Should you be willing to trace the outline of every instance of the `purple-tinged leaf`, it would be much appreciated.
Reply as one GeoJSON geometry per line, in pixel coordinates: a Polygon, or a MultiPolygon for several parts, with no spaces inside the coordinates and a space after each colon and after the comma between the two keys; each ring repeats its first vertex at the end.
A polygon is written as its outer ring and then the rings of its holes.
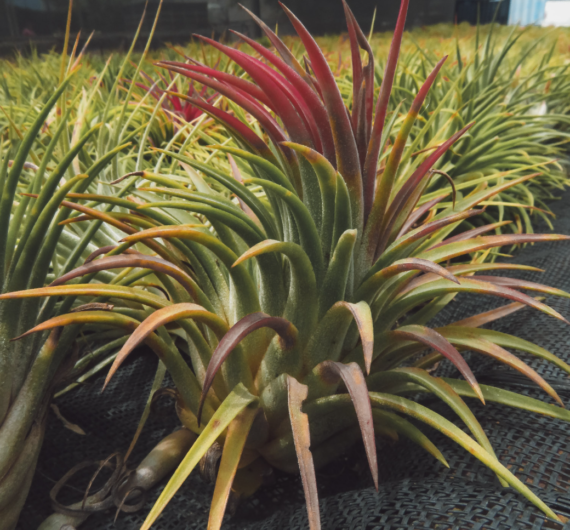
{"type": "Polygon", "coordinates": [[[374,102],[374,56],[368,40],[362,31],[347,3],[343,0],[343,5],[347,23],[351,47],[353,75],[353,106],[352,123],[357,139],[357,144],[362,168],[364,167],[372,126],[372,118],[374,102]],[[360,53],[360,49],[364,50],[369,58],[367,64],[363,67],[360,53]]]}
{"type": "MultiPolygon", "coordinates": [[[[318,92],[315,81],[312,77],[303,67],[281,39],[258,17],[253,13],[242,5],[239,6],[250,15],[263,31],[277,51],[284,62],[306,82],[308,86],[312,87],[316,93],[318,92]]],[[[276,63],[272,63],[285,74],[286,72],[281,69],[276,63]]],[[[322,102],[322,95],[321,97],[321,104],[322,102]]]]}
{"type": "MultiPolygon", "coordinates": [[[[433,152],[407,180],[396,195],[385,215],[389,220],[388,228],[386,229],[386,233],[391,232],[391,228],[396,222],[398,217],[404,209],[406,205],[414,196],[418,186],[421,184],[423,178],[429,173],[433,166],[457,140],[471,128],[475,124],[470,124],[465,127],[456,133],[433,152]]],[[[370,235],[369,252],[372,248],[374,228],[374,223],[378,224],[382,219],[371,212],[370,219],[370,229],[367,224],[367,230],[370,235]]],[[[383,251],[382,247],[377,249],[383,251]]],[[[372,208],[376,209],[376,205],[372,208]]],[[[376,248],[375,253],[376,258],[376,248]]]]}
{"type": "Polygon", "coordinates": [[[526,307],[526,305],[518,302],[514,302],[490,311],[484,312],[450,324],[450,326],[456,326],[473,328],[477,328],[505,317],[526,307]]]}
{"type": "MultiPolygon", "coordinates": [[[[300,66],[302,73],[289,65],[283,60],[255,41],[237,32],[233,32],[241,38],[276,67],[299,93],[306,103],[311,111],[316,124],[322,145],[322,153],[336,169],[336,152],[330,124],[327,112],[320,98],[311,87],[310,79],[305,76],[300,66]]],[[[280,39],[254,15],[246,9],[246,10],[261,26],[266,33],[271,32],[276,40],[280,39]]]]}
{"type": "Polygon", "coordinates": [[[408,312],[409,308],[416,307],[423,302],[447,294],[459,292],[465,292],[495,296],[523,303],[546,314],[564,322],[570,324],[561,314],[548,306],[529,296],[514,289],[481,281],[473,278],[459,278],[460,285],[451,284],[446,280],[437,280],[420,286],[401,297],[397,301],[391,308],[391,316],[398,317],[408,312]]]}
{"type": "Polygon", "coordinates": [[[456,257],[491,248],[499,248],[503,246],[546,241],[561,241],[570,240],[570,236],[555,234],[512,234],[508,235],[480,236],[471,240],[457,242],[442,246],[425,252],[422,257],[436,262],[452,259],[456,257]]]}
{"type": "MultiPolygon", "coordinates": [[[[397,259],[406,248],[410,246],[444,227],[480,214],[484,210],[470,210],[452,214],[436,220],[419,227],[409,232],[393,243],[379,258],[368,272],[365,278],[369,277],[385,267],[390,265],[394,259],[397,259]]],[[[429,256],[421,256],[432,261],[443,261],[433,259],[429,256]]]]}
{"type": "Polygon", "coordinates": [[[289,83],[273,70],[266,65],[244,53],[203,36],[196,36],[200,39],[221,51],[246,71],[272,101],[289,134],[293,140],[314,147],[311,136],[296,108],[299,102],[295,101],[295,94],[291,92],[289,83]]]}
{"type": "MultiPolygon", "coordinates": [[[[418,92],[392,146],[384,171],[377,177],[374,193],[374,199],[367,222],[364,239],[368,254],[371,256],[383,251],[387,243],[400,211],[388,206],[401,160],[410,132],[422,107],[426,97],[447,57],[447,55],[439,61],[418,92]]],[[[435,156],[429,167],[426,166],[426,173],[439,158],[435,156]]],[[[407,182],[402,187],[406,188],[407,182]]]]}
{"type": "MultiPolygon", "coordinates": [[[[126,224],[116,219],[111,214],[82,205],[68,201],[62,201],[61,206],[80,212],[102,221],[130,235],[137,233],[137,230],[126,224]]],[[[164,247],[153,241],[145,241],[144,244],[149,248],[167,260],[171,260],[175,264],[181,266],[181,263],[166,251],[164,247]]]]}
{"type": "Polygon", "coordinates": [[[273,317],[261,312],[257,312],[246,316],[234,325],[230,329],[221,339],[216,349],[213,353],[205,375],[200,403],[197,418],[200,425],[202,407],[208,391],[213,382],[215,377],[225,360],[239,343],[247,336],[253,332],[261,328],[269,328],[275,331],[281,338],[284,349],[289,349],[295,344],[298,332],[294,325],[284,318],[278,317],[273,317]]]}
{"type": "Polygon", "coordinates": [[[94,323],[100,325],[108,325],[122,328],[132,333],[136,328],[137,321],[124,315],[107,311],[84,311],[56,316],[38,325],[21,335],[10,340],[13,341],[19,340],[32,334],[70,325],[94,323]]]}
{"type": "MultiPolygon", "coordinates": [[[[187,101],[200,108],[207,114],[221,122],[245,142],[249,145],[261,156],[270,160],[275,160],[274,156],[265,142],[248,126],[232,115],[210,104],[198,99],[186,97],[187,101]]],[[[278,134],[282,136],[282,132],[278,134]]]]}
{"type": "MultiPolygon", "coordinates": [[[[287,140],[288,138],[276,121],[263,106],[247,93],[211,78],[198,73],[175,67],[169,67],[170,70],[190,78],[211,88],[233,101],[254,117],[265,129],[275,143],[287,140]]],[[[205,103],[199,98],[189,97],[183,94],[171,92],[172,94],[201,108],[196,102],[205,103]]]]}
{"type": "Polygon", "coordinates": [[[501,227],[512,223],[512,221],[504,221],[486,225],[470,230],[461,233],[453,237],[449,238],[442,242],[430,248],[432,249],[437,248],[446,244],[471,239],[501,227]]]}
{"type": "MultiPolygon", "coordinates": [[[[535,267],[506,263],[468,263],[470,264],[455,265],[449,266],[445,268],[448,272],[457,276],[462,276],[481,271],[490,270],[520,270],[542,272],[544,271],[535,267]]],[[[412,280],[400,293],[400,296],[419,286],[438,279],[438,275],[430,273],[428,273],[412,280]]]]}
{"type": "Polygon", "coordinates": [[[136,328],[121,349],[117,355],[106,378],[103,388],[104,389],[110,380],[128,356],[137,346],[143,342],[156,330],[160,327],[172,322],[182,319],[191,318],[195,319],[208,325],[218,337],[222,337],[227,330],[227,324],[215,314],[196,304],[188,303],[180,303],[171,305],[155,311],[136,328]]]}
{"type": "Polygon", "coordinates": [[[334,76],[319,46],[304,26],[291,11],[280,2],[281,5],[302,41],[308,54],[322,93],[323,99],[328,112],[336,148],[338,170],[345,180],[351,197],[352,212],[356,227],[361,226],[362,220],[362,184],[360,163],[355,138],[347,111],[334,76]]]}
{"type": "Polygon", "coordinates": [[[342,306],[349,310],[351,312],[356,323],[360,334],[366,371],[369,374],[373,357],[374,343],[374,324],[371,311],[369,305],[365,302],[362,301],[356,304],[340,301],[335,304],[335,307],[342,306]]]}
{"type": "Polygon", "coordinates": [[[321,530],[320,515],[316,477],[313,459],[310,447],[310,434],[308,416],[302,412],[302,406],[304,401],[308,395],[308,387],[300,383],[294,378],[287,375],[288,406],[295,448],[298,460],[300,471],[307,507],[310,530],[321,530]]]}
{"type": "MultiPolygon", "coordinates": [[[[410,271],[421,271],[427,273],[426,276],[433,277],[442,277],[459,284],[459,280],[447,269],[431,261],[418,258],[405,258],[394,263],[376,273],[368,279],[360,286],[355,295],[356,299],[364,298],[369,299],[375,295],[382,284],[388,279],[398,274],[410,271]]],[[[405,291],[400,291],[403,293],[412,288],[408,286],[405,291]]]]}
{"type": "Polygon", "coordinates": [[[533,369],[517,357],[505,349],[489,340],[482,337],[477,333],[477,329],[468,329],[451,326],[441,330],[443,335],[456,346],[475,351],[487,355],[516,370],[527,377],[541,388],[553,399],[558,402],[560,406],[564,407],[564,404],[555,390],[533,369]]]}
{"type": "Polygon", "coordinates": [[[415,210],[410,214],[408,218],[403,225],[396,237],[397,240],[410,230],[416,222],[417,222],[432,208],[449,195],[447,194],[438,197],[422,205],[415,210]]]}
{"type": "Polygon", "coordinates": [[[402,0],[400,6],[399,14],[390,49],[378,100],[376,106],[375,118],[372,130],[362,177],[364,189],[365,211],[365,219],[367,219],[373,203],[376,179],[377,167],[380,154],[382,135],[395,74],[409,5],[409,0],[402,0]]]}
{"type": "Polygon", "coordinates": [[[423,326],[415,325],[409,325],[389,332],[390,338],[420,342],[437,351],[452,362],[472,388],[482,402],[485,403],[484,398],[479,385],[473,373],[467,363],[462,356],[457,350],[444,336],[432,329],[423,326]]]}
{"type": "Polygon", "coordinates": [[[334,374],[342,379],[347,389],[354,404],[363,439],[369,465],[372,475],[376,490],[378,490],[378,469],[376,448],[371,404],[364,375],[357,363],[352,363],[346,364],[330,361],[325,361],[322,365],[326,369],[331,370],[334,374]]]}
{"type": "MultiPolygon", "coordinates": [[[[271,100],[258,86],[253,83],[235,75],[230,74],[201,65],[192,65],[184,63],[172,61],[159,61],[156,65],[162,67],[171,68],[171,67],[201,74],[206,75],[225,83],[244,92],[248,93],[275,112],[275,109],[271,100]]],[[[178,92],[178,90],[173,91],[178,92]]]]}
{"type": "MultiPolygon", "coordinates": [[[[85,259],[84,264],[87,264],[91,262],[101,255],[104,255],[118,248],[117,246],[113,245],[109,245],[107,246],[101,247],[93,252],[85,259]]],[[[125,254],[135,254],[139,255],[141,253],[133,249],[129,248],[124,251],[125,254]]]]}
{"type": "Polygon", "coordinates": [[[197,284],[185,271],[168,261],[157,257],[134,253],[136,254],[110,256],[86,263],[67,273],[52,282],[49,287],[61,285],[71,280],[87,274],[92,274],[103,271],[120,268],[143,268],[148,269],[165,274],[177,280],[193,299],[193,300],[210,305],[208,300],[197,284]]]}
{"type": "Polygon", "coordinates": [[[520,289],[533,291],[566,298],[570,298],[570,294],[562,290],[538,283],[502,276],[493,276],[479,275],[472,278],[473,279],[488,282],[498,286],[501,286],[519,290],[520,289]]]}

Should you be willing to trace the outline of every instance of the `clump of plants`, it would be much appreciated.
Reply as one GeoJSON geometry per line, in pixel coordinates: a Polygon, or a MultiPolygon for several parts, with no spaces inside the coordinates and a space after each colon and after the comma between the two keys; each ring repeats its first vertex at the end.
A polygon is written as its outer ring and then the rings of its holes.
{"type": "MultiPolygon", "coordinates": [[[[570,372],[570,365],[530,342],[480,327],[517,308],[527,306],[564,321],[564,317],[523,290],[569,296],[555,289],[510,278],[476,275],[483,271],[529,269],[513,264],[484,262],[491,250],[511,245],[569,239],[565,236],[522,233],[491,235],[503,222],[493,222],[466,229],[465,221],[483,216],[485,203],[538,175],[505,171],[498,177],[458,188],[441,164],[454,165],[452,152],[475,128],[468,122],[447,138],[418,154],[410,137],[430,93],[441,83],[442,58],[426,75],[399,125],[389,111],[409,0],[404,0],[378,92],[373,54],[369,42],[345,3],[352,59],[352,105],[348,111],[334,75],[321,49],[294,14],[284,8],[307,53],[302,64],[262,21],[257,21],[276,52],[240,34],[252,53],[202,38],[237,64],[250,79],[198,63],[162,61],[156,65],[219,93],[228,102],[225,110],[202,98],[167,90],[157,99],[178,97],[223,125],[227,136],[201,134],[202,145],[170,141],[166,149],[139,150],[129,172],[120,179],[115,165],[99,188],[120,186],[120,194],[102,193],[100,189],[74,189],[62,205],[79,213],[65,223],[108,226],[108,235],[122,232],[125,237],[92,253],[82,265],[61,275],[49,285],[6,285],[1,303],[35,303],[47,296],[58,315],[43,321],[21,322],[7,334],[26,342],[75,325],[120,329],[128,338],[113,362],[107,382],[137,345],[145,342],[161,360],[155,386],[159,386],[167,369],[175,384],[176,409],[183,426],[197,436],[143,524],[149,529],[200,460],[214,461],[215,486],[208,529],[220,528],[230,495],[244,498],[258,490],[271,467],[302,476],[311,529],[321,528],[315,471],[346,452],[362,438],[374,483],[379,483],[375,436],[406,436],[447,466],[444,456],[409,418],[426,423],[454,440],[495,472],[503,484],[510,485],[554,520],[558,516],[498,460],[484,431],[463,398],[493,401],[570,421],[566,409],[479,383],[461,353],[473,349],[525,374],[561,405],[559,394],[537,373],[508,348],[529,353],[570,372]],[[517,304],[433,330],[428,324],[457,294],[464,292],[496,296],[517,304]],[[451,407],[470,434],[411,397],[431,392],[451,407]],[[462,379],[438,379],[429,370],[442,359],[452,362],[462,379]],[[433,178],[448,183],[435,197],[425,198],[433,178]],[[147,161],[157,156],[153,171],[147,161]]],[[[148,137],[152,117],[142,132],[143,147],[148,137]]],[[[120,136],[100,136],[100,147],[120,136]]],[[[128,488],[113,503],[129,500],[128,488]]]]}

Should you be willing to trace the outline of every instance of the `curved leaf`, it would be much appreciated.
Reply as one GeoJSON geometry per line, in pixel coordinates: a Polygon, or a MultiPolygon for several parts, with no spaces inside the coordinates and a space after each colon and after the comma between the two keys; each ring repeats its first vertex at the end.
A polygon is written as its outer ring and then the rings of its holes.
{"type": "Polygon", "coordinates": [[[259,185],[275,194],[283,200],[289,208],[295,220],[299,233],[301,244],[312,264],[317,284],[320,285],[324,271],[324,263],[320,240],[316,225],[308,209],[299,198],[281,186],[271,182],[255,178],[248,178],[244,182],[259,185]]]}
{"type": "Polygon", "coordinates": [[[368,390],[364,376],[359,366],[355,363],[345,364],[337,362],[326,361],[321,365],[326,369],[331,370],[334,374],[342,379],[349,393],[354,405],[362,435],[366,453],[376,490],[378,490],[378,468],[373,423],[372,410],[368,394],[368,390]]]}
{"type": "Polygon", "coordinates": [[[236,260],[234,267],[249,259],[271,252],[278,252],[284,254],[291,264],[292,276],[289,293],[283,317],[293,323],[299,331],[300,344],[304,345],[312,333],[316,322],[317,296],[316,279],[309,259],[301,247],[295,243],[267,240],[249,249],[236,260]]]}
{"type": "Polygon", "coordinates": [[[555,310],[533,298],[526,295],[515,290],[486,282],[480,282],[473,278],[459,278],[460,285],[452,283],[447,280],[436,280],[420,286],[411,291],[400,298],[390,308],[390,320],[395,321],[408,311],[411,307],[416,307],[421,303],[448,293],[466,292],[496,296],[523,303],[528,306],[533,308],[564,322],[569,323],[566,319],[555,310]]]}
{"type": "Polygon", "coordinates": [[[242,340],[248,335],[261,328],[269,328],[275,331],[281,338],[283,342],[283,349],[289,349],[294,345],[297,339],[298,332],[294,325],[284,318],[276,317],[272,317],[261,312],[257,312],[246,316],[229,329],[220,339],[220,341],[216,349],[213,353],[205,375],[200,406],[198,412],[198,425],[200,424],[201,414],[201,409],[209,389],[213,382],[216,375],[223,363],[242,340]]]}
{"type": "Polygon", "coordinates": [[[319,304],[319,321],[334,303],[345,298],[351,296],[347,291],[349,287],[348,283],[351,266],[353,265],[353,254],[357,239],[357,230],[347,230],[339,239],[335,249],[322,285],[320,289],[319,304]]]}
{"type": "Polygon", "coordinates": [[[479,336],[477,329],[465,330],[467,329],[454,329],[453,325],[440,332],[453,344],[458,347],[479,352],[490,356],[520,372],[534,382],[563,407],[565,407],[561,399],[555,390],[534,370],[520,359],[503,348],[486,339],[479,336]]]}
{"type": "MultiPolygon", "coordinates": [[[[413,424],[397,415],[387,411],[376,408],[372,410],[373,419],[375,427],[379,425],[385,426],[396,431],[396,433],[404,436],[424,449],[433,456],[446,467],[449,468],[449,464],[436,446],[413,424]]],[[[465,387],[471,389],[467,383],[465,387]]]]}
{"type": "MultiPolygon", "coordinates": [[[[566,409],[526,396],[506,390],[486,385],[481,385],[482,391],[485,397],[486,401],[497,403],[511,407],[525,410],[568,422],[570,422],[570,411],[566,409]]],[[[470,387],[463,381],[448,378],[444,378],[445,382],[451,386],[459,395],[466,397],[476,397],[470,387]]]]}
{"type": "Polygon", "coordinates": [[[458,326],[451,326],[444,328],[439,328],[438,331],[445,332],[449,328],[453,328],[458,330],[462,329],[467,332],[474,333],[478,336],[504,348],[510,348],[515,349],[529,353],[539,358],[550,362],[566,373],[570,374],[570,366],[557,356],[545,349],[535,344],[515,336],[493,330],[481,328],[462,328],[458,326]]]}
{"type": "Polygon", "coordinates": [[[364,298],[371,299],[386,280],[401,273],[409,271],[421,271],[427,273],[431,273],[449,280],[455,283],[459,284],[459,280],[453,275],[451,271],[431,261],[417,258],[407,258],[398,261],[374,274],[373,276],[367,279],[357,291],[356,298],[364,298]]]}
{"type": "Polygon", "coordinates": [[[423,326],[413,325],[409,326],[404,326],[395,330],[388,332],[388,336],[393,340],[399,340],[414,341],[422,343],[434,349],[450,360],[463,376],[484,404],[484,399],[477,381],[473,373],[468,365],[456,348],[442,335],[434,330],[423,326]]]}
{"type": "Polygon", "coordinates": [[[515,489],[552,519],[559,521],[555,513],[526,486],[508,470],[471,438],[453,424],[438,414],[419,404],[403,398],[390,395],[370,392],[370,397],[373,404],[382,407],[386,407],[408,415],[426,423],[450,438],[464,448],[506,481],[515,489]]]}
{"type": "Polygon", "coordinates": [[[490,311],[484,312],[450,324],[450,326],[458,326],[472,328],[478,328],[489,323],[505,317],[526,307],[525,305],[518,302],[514,302],[490,311]]]}
{"type": "Polygon", "coordinates": [[[227,268],[234,281],[237,293],[238,313],[238,319],[244,314],[259,311],[259,301],[256,295],[256,288],[248,271],[244,268],[235,265],[237,258],[234,252],[221,242],[218,238],[189,226],[179,225],[152,228],[141,231],[126,237],[122,241],[133,243],[155,238],[170,238],[189,239],[204,246],[214,253],[227,268]]]}
{"type": "Polygon", "coordinates": [[[155,311],[138,326],[118,353],[110,369],[105,381],[104,388],[130,353],[152,333],[160,327],[172,322],[182,319],[191,318],[207,324],[220,339],[227,331],[227,324],[221,319],[213,313],[198,305],[190,303],[180,303],[171,305],[155,311]]]}
{"type": "MultiPolygon", "coordinates": [[[[401,384],[412,383],[426,388],[449,406],[467,426],[475,438],[490,455],[495,456],[494,451],[483,429],[470,409],[456,392],[441,379],[432,376],[424,370],[417,368],[407,367],[376,373],[368,379],[369,388],[377,388],[382,391],[392,393],[393,387],[401,384]]],[[[474,392],[474,395],[480,396],[474,392]]]]}
{"type": "Polygon", "coordinates": [[[50,287],[61,285],[75,278],[86,275],[117,268],[128,268],[132,267],[149,269],[161,273],[168,275],[178,281],[194,300],[207,307],[208,311],[213,311],[211,304],[196,282],[184,271],[167,260],[152,256],[146,256],[138,253],[132,254],[126,255],[119,255],[104,257],[95,261],[92,260],[62,276],[51,283],[50,287]]]}
{"type": "Polygon", "coordinates": [[[372,130],[365,163],[363,169],[363,174],[365,209],[365,219],[367,219],[373,204],[378,162],[380,155],[380,151],[384,126],[399,56],[400,50],[409,4],[409,0],[402,0],[400,4],[400,9],[388,57],[386,64],[382,83],[376,105],[375,118],[372,130]]]}
{"type": "Polygon", "coordinates": [[[328,255],[330,254],[334,227],[335,203],[336,192],[337,172],[330,162],[322,155],[309,147],[291,142],[285,142],[284,145],[304,156],[311,165],[318,179],[322,201],[322,219],[320,231],[320,235],[322,250],[325,257],[325,261],[328,262],[328,255]]]}
{"type": "Polygon", "coordinates": [[[488,236],[480,236],[471,240],[447,244],[440,247],[429,250],[422,253],[421,257],[433,261],[438,262],[452,259],[456,257],[491,248],[498,248],[507,245],[516,245],[546,241],[562,241],[569,240],[570,236],[555,234],[508,234],[510,235],[488,236]]]}
{"type": "Polygon", "coordinates": [[[570,298],[570,294],[560,289],[533,282],[513,278],[502,276],[493,276],[480,275],[472,277],[477,280],[491,283],[495,285],[507,287],[514,289],[528,290],[561,297],[566,298],[570,298]]]}
{"type": "Polygon", "coordinates": [[[139,289],[116,285],[102,284],[76,284],[53,287],[47,287],[7,293],[0,295],[0,300],[8,299],[27,298],[45,297],[50,296],[93,296],[109,298],[115,298],[133,301],[157,309],[167,306],[171,303],[164,298],[139,289]]]}

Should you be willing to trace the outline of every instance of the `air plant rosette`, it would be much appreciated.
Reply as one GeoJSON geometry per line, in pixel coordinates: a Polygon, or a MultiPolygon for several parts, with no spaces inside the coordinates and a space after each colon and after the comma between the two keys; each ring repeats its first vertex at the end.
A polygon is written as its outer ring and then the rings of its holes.
{"type": "Polygon", "coordinates": [[[208,528],[220,529],[230,494],[245,497],[257,491],[270,467],[301,475],[311,529],[321,528],[315,471],[337,458],[362,438],[374,484],[379,483],[375,435],[398,435],[411,439],[446,466],[445,457],[409,418],[423,422],[454,440],[496,473],[502,484],[511,486],[554,520],[558,516],[498,460],[486,435],[463,398],[497,402],[567,420],[570,416],[564,408],[479,383],[460,352],[472,349],[522,372],[562,406],[558,394],[541,376],[508,349],[530,353],[570,373],[569,365],[536,344],[480,326],[526,306],[566,322],[560,314],[523,290],[569,297],[557,289],[516,279],[484,275],[488,271],[529,269],[515,264],[484,262],[489,251],[509,245],[569,239],[561,235],[516,234],[488,235],[501,225],[493,223],[461,231],[462,222],[483,214],[481,204],[537,176],[503,174],[501,179],[457,193],[452,182],[437,198],[423,198],[430,179],[448,177],[438,166],[450,148],[463,141],[474,124],[469,123],[404,167],[410,132],[446,58],[440,60],[418,91],[391,145],[385,142],[395,121],[386,119],[409,2],[403,0],[379,94],[375,101],[374,58],[368,42],[347,5],[345,9],[352,52],[353,104],[349,112],[325,56],[299,20],[284,7],[307,52],[303,66],[271,29],[256,19],[277,53],[240,34],[260,58],[202,37],[204,41],[226,54],[249,75],[251,81],[202,65],[161,61],[157,65],[213,89],[252,116],[264,131],[201,99],[178,95],[224,125],[235,142],[215,148],[231,157],[232,176],[181,152],[162,152],[191,170],[191,187],[169,177],[144,172],[139,178],[150,183],[132,190],[134,200],[83,193],[72,193],[64,206],[79,211],[84,219],[102,221],[128,234],[116,247],[101,249],[84,265],[60,277],[48,287],[1,295],[5,299],[65,296],[113,300],[115,310],[63,314],[42,323],[21,336],[75,324],[118,327],[130,335],[114,361],[107,383],[135,347],[144,342],[155,352],[174,380],[179,420],[198,436],[151,510],[142,528],[150,528],[179,488],[215,444],[222,446],[208,528]],[[426,324],[460,292],[497,296],[512,303],[499,309],[433,330],[426,324]],[[68,283],[74,279],[116,269],[135,268],[158,279],[161,288],[137,288],[124,283],[68,283]],[[469,433],[408,396],[431,392],[452,408],[469,433]],[[439,379],[428,370],[443,358],[452,362],[464,379],[439,379]],[[127,213],[111,215],[92,206],[98,204],[123,208],[127,213]],[[384,166],[377,162],[386,153],[384,166]]]}

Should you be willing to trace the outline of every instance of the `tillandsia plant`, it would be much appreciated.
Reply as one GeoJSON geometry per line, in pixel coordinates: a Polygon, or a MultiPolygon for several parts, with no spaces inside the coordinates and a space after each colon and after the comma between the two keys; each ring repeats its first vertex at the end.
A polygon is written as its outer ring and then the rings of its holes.
{"type": "MultiPolygon", "coordinates": [[[[61,224],[71,213],[70,209],[59,209],[68,191],[84,192],[101,172],[128,144],[116,147],[98,158],[86,146],[100,128],[99,124],[89,127],[77,126],[76,135],[68,136],[70,115],[75,112],[82,91],[71,89],[75,74],[71,73],[52,93],[46,104],[26,115],[21,123],[10,123],[10,137],[2,136],[0,171],[0,280],[3,292],[44,286],[48,276],[73,268],[94,237],[89,231],[71,230],[61,224]]],[[[43,438],[46,416],[54,389],[73,368],[72,344],[77,334],[77,329],[55,329],[47,335],[41,334],[20,343],[10,342],[13,337],[38,322],[58,313],[54,303],[41,304],[39,300],[3,300],[0,305],[0,529],[6,530],[14,528],[31,482],[43,438]]],[[[67,312],[71,307],[70,299],[63,310],[67,312]]]]}
{"type": "MultiPolygon", "coordinates": [[[[173,75],[170,73],[170,82],[162,75],[158,78],[165,88],[161,87],[159,81],[155,82],[147,73],[141,71],[141,75],[149,85],[141,83],[136,83],[137,87],[142,89],[146,94],[150,94],[155,101],[159,102],[168,121],[172,123],[173,132],[179,131],[181,127],[199,118],[203,115],[203,111],[187,101],[182,100],[176,95],[167,92],[173,92],[178,93],[179,91],[173,75]]],[[[186,96],[204,99],[207,103],[212,104],[217,97],[217,94],[209,95],[207,87],[203,87],[200,91],[195,90],[193,83],[190,83],[186,96]]],[[[148,106],[153,110],[151,105],[148,106]]]]}
{"type": "MultiPolygon", "coordinates": [[[[39,288],[83,262],[93,251],[116,241],[117,235],[101,222],[88,225],[66,223],[73,210],[63,206],[68,192],[82,193],[99,189],[106,172],[134,168],[131,139],[142,131],[140,127],[129,128],[128,107],[117,102],[117,83],[110,87],[106,98],[101,92],[109,61],[95,79],[91,79],[92,70],[84,67],[84,51],[78,52],[78,41],[68,57],[69,31],[55,73],[49,76],[36,72],[30,77],[13,65],[4,71],[14,70],[14,76],[2,76],[3,96],[0,123],[0,280],[2,293],[28,288],[39,288]],[[33,86],[34,75],[41,81],[33,86]]],[[[11,530],[15,527],[30,486],[41,447],[51,398],[57,389],[124,342],[123,336],[109,344],[110,334],[98,334],[93,341],[79,334],[79,327],[61,328],[18,342],[10,340],[30,327],[61,312],[110,309],[109,304],[97,304],[84,307],[69,298],[64,300],[2,300],[0,307],[0,530],[11,530]],[[78,360],[78,356],[90,349],[92,353],[78,360]]],[[[117,198],[128,191],[128,186],[118,189],[117,198]]],[[[115,280],[114,274],[105,274],[105,281],[115,280]]],[[[50,55],[46,63],[53,67],[54,56],[50,55]]],[[[122,62],[128,64],[132,48],[122,62]]],[[[188,439],[187,432],[176,437],[188,439]]]]}
{"type": "MultiPolygon", "coordinates": [[[[509,219],[518,221],[503,228],[508,232],[533,230],[533,219],[540,217],[550,225],[551,214],[545,202],[568,181],[563,162],[568,136],[565,130],[568,119],[565,103],[569,78],[567,65],[560,65],[556,50],[558,39],[551,33],[542,33],[529,40],[534,29],[513,27],[508,30],[493,24],[484,28],[438,29],[446,38],[433,39],[428,36],[433,29],[412,31],[401,57],[389,106],[389,114],[395,113],[395,123],[387,142],[393,142],[414,98],[428,73],[447,52],[451,57],[441,69],[441,81],[434,86],[410,133],[410,146],[401,163],[404,172],[409,160],[440,144],[468,123],[475,122],[474,127],[442,157],[438,168],[449,173],[459,190],[472,188],[474,184],[500,179],[505,171],[521,176],[540,171],[540,176],[532,181],[515,187],[485,203],[486,211],[474,224],[509,219]]],[[[343,59],[338,83],[344,98],[350,108],[352,101],[351,72],[343,59]]],[[[425,201],[436,197],[448,183],[439,177],[431,180],[424,196],[425,201]]],[[[376,50],[386,48],[386,38],[371,41],[371,47],[376,50]]],[[[377,63],[375,75],[379,83],[383,75],[382,65],[377,63]]],[[[349,55],[341,39],[338,52],[343,58],[349,55]]],[[[390,151],[385,148],[380,163],[382,167],[390,151]]]]}
{"type": "Polygon", "coordinates": [[[508,172],[492,186],[475,185],[463,193],[448,192],[428,201],[421,199],[431,177],[442,176],[437,167],[444,154],[473,126],[469,124],[431,151],[401,168],[413,125],[445,59],[440,61],[421,86],[382,167],[378,161],[392,123],[386,116],[409,3],[403,0],[377,102],[372,51],[349,8],[345,6],[352,52],[354,104],[349,113],[324,55],[299,20],[284,8],[308,53],[303,67],[273,31],[257,20],[277,54],[242,35],[260,58],[203,38],[227,55],[247,73],[252,81],[201,65],[164,62],[159,64],[219,92],[232,102],[232,114],[196,98],[187,99],[226,127],[234,142],[217,147],[217,156],[228,155],[233,174],[226,174],[191,151],[153,151],[179,163],[190,179],[144,171],[127,175],[127,184],[142,183],[126,198],[72,192],[64,205],[81,213],[75,221],[103,222],[128,235],[116,246],[101,248],[82,266],[58,278],[48,287],[2,294],[2,301],[47,297],[80,297],[77,303],[113,301],[115,310],[61,314],[34,327],[20,338],[68,325],[83,324],[117,327],[130,335],[110,369],[107,382],[135,347],[144,341],[154,350],[174,380],[180,422],[198,437],[147,517],[142,529],[149,529],[187,477],[217,442],[222,447],[208,529],[220,529],[230,494],[248,497],[260,487],[269,468],[301,474],[312,530],[320,527],[315,470],[340,456],[362,437],[375,485],[379,482],[375,435],[410,438],[447,466],[444,456],[408,417],[424,422],[457,442],[553,519],[558,516],[498,460],[487,437],[463,398],[493,401],[570,421],[566,409],[479,383],[460,352],[472,349],[522,372],[561,405],[557,391],[509,349],[527,352],[570,372],[570,367],[542,347],[480,326],[527,305],[565,322],[564,317],[523,290],[569,297],[560,290],[511,278],[474,275],[491,270],[525,270],[524,265],[484,263],[489,250],[507,245],[569,239],[565,236],[526,234],[490,235],[497,223],[461,232],[461,223],[484,212],[478,205],[534,176],[514,178],[508,172]],[[454,296],[463,292],[497,296],[513,302],[505,307],[433,330],[427,324],[454,296]],[[408,396],[431,392],[452,408],[471,434],[408,396]],[[427,370],[444,357],[454,364],[464,379],[438,379],[427,370]],[[131,282],[89,283],[94,275],[117,269],[131,282]],[[133,278],[153,274],[148,283],[135,285],[133,278]],[[88,282],[67,284],[88,274],[88,282]],[[451,194],[451,204],[442,206],[442,200],[451,194]],[[251,126],[247,114],[259,122],[251,126]]]}
{"type": "MultiPolygon", "coordinates": [[[[508,226],[506,231],[533,231],[531,214],[535,213],[550,224],[548,207],[543,201],[552,197],[552,189],[562,189],[567,180],[567,175],[559,160],[563,158],[568,135],[563,129],[568,120],[559,101],[565,98],[569,79],[567,67],[552,64],[556,41],[549,42],[546,35],[533,43],[519,48],[516,54],[511,53],[527,30],[514,27],[504,41],[498,43],[496,27],[492,24],[484,40],[478,31],[470,44],[461,46],[457,39],[452,64],[447,64],[442,68],[443,82],[434,87],[429,96],[429,114],[427,109],[421,113],[422,119],[411,133],[410,156],[443,142],[467,123],[475,122],[473,128],[441,159],[440,169],[447,170],[459,189],[471,188],[474,183],[500,177],[504,171],[521,176],[540,171],[540,175],[529,184],[520,185],[499,194],[491,201],[484,203],[488,207],[484,218],[498,221],[518,217],[521,222],[508,226]],[[532,61],[533,51],[542,44],[543,50],[539,61],[532,61]],[[535,65],[530,72],[528,63],[535,65]]],[[[418,50],[405,58],[405,64],[396,80],[392,108],[414,91],[421,82],[417,73],[429,71],[440,60],[429,50],[423,50],[417,42],[418,50]]],[[[425,199],[436,197],[445,181],[441,179],[431,181],[425,199]]]]}

